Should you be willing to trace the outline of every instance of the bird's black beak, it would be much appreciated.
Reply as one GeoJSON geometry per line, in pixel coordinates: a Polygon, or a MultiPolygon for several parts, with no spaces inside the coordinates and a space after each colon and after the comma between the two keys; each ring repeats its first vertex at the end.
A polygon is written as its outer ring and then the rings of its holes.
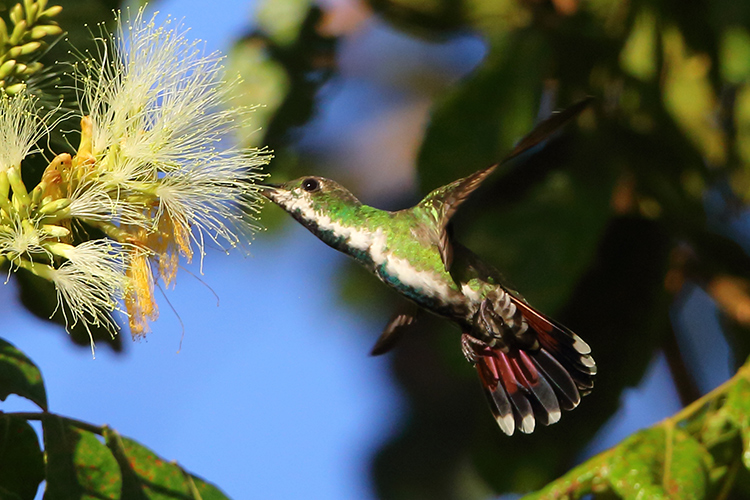
{"type": "Polygon", "coordinates": [[[273,195],[281,189],[281,184],[276,184],[267,183],[258,185],[260,188],[260,194],[272,201],[274,201],[273,195]]]}

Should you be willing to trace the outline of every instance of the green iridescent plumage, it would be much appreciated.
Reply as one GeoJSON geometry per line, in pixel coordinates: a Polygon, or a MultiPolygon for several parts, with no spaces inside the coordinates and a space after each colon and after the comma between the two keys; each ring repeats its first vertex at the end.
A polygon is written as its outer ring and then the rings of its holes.
{"type": "MultiPolygon", "coordinates": [[[[476,366],[494,415],[502,430],[509,435],[517,428],[526,433],[532,432],[537,421],[546,425],[558,421],[562,409],[572,409],[579,403],[581,395],[591,390],[596,369],[589,346],[571,331],[533,308],[517,293],[504,285],[500,274],[465,247],[451,240],[448,226],[454,213],[495,169],[495,165],[432,191],[415,207],[391,212],[364,205],[347,190],[332,180],[319,177],[305,177],[276,186],[267,186],[263,194],[286,211],[328,245],[353,257],[386,284],[420,307],[454,322],[461,330],[462,349],[467,359],[476,366]]],[[[584,102],[543,122],[516,146],[509,159],[537,144],[584,108],[584,102]]],[[[384,353],[416,318],[416,312],[400,312],[393,317],[373,350],[374,355],[384,353]]]]}

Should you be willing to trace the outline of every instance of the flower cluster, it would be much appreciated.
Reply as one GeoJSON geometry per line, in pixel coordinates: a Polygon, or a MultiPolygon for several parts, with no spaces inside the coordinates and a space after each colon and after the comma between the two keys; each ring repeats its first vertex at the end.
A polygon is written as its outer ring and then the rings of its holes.
{"type": "Polygon", "coordinates": [[[222,79],[221,56],[204,53],[198,43],[187,40],[183,27],[144,19],[141,10],[132,21],[119,19],[116,34],[101,36],[99,56],[80,61],[76,66],[81,132],[77,152],[57,154],[49,163],[36,187],[28,191],[22,179],[22,161],[49,130],[48,116],[39,116],[35,98],[24,92],[0,97],[0,261],[9,260],[11,270],[22,268],[54,283],[69,327],[81,322],[116,330],[110,314],[124,304],[133,337],[145,335],[149,322],[159,314],[154,300],[154,284],[161,279],[167,287],[173,283],[180,256],[189,262],[196,253],[202,259],[208,241],[226,249],[237,245],[255,229],[251,219],[258,209],[259,198],[254,182],[260,178],[259,168],[268,161],[268,155],[258,150],[245,150],[225,143],[247,118],[248,110],[228,106],[231,84],[222,79]],[[106,237],[92,240],[89,235],[97,230],[106,237]]]}

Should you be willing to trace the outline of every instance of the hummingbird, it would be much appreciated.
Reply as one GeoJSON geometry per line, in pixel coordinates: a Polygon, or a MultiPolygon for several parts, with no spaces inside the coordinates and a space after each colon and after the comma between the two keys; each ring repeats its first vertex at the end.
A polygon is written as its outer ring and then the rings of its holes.
{"type": "Polygon", "coordinates": [[[415,322],[420,308],[452,321],[461,331],[461,349],[468,362],[475,366],[493,415],[501,430],[509,436],[517,429],[524,433],[533,433],[537,422],[547,426],[559,421],[562,410],[572,410],[591,389],[597,369],[589,345],[569,329],[533,307],[516,291],[509,286],[499,272],[453,238],[449,223],[457,210],[497,167],[540,143],[589,104],[589,98],[543,120],[500,162],[432,191],[414,207],[396,211],[382,210],[363,204],[348,190],[333,180],[316,176],[307,176],[278,185],[262,186],[262,194],[284,210],[326,244],[350,256],[416,306],[393,316],[372,350],[373,356],[387,352],[408,327],[415,322]]]}

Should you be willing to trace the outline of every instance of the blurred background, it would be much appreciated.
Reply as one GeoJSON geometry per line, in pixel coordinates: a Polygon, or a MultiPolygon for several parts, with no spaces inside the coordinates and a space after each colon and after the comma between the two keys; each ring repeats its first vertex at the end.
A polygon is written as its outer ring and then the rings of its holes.
{"type": "MultiPolygon", "coordinates": [[[[567,325],[590,343],[599,368],[595,391],[555,426],[508,438],[496,427],[471,366],[462,358],[456,329],[434,317],[420,323],[390,354],[375,359],[366,355],[400,299],[394,293],[322,243],[273,206],[265,207],[260,220],[268,229],[258,234],[247,255],[209,252],[202,274],[189,265],[160,301],[161,316],[144,342],[132,343],[126,334],[111,342],[101,340],[93,361],[86,341],[47,320],[31,297],[36,283],[12,279],[0,289],[3,336],[29,356],[42,369],[52,411],[97,424],[107,424],[220,487],[232,498],[352,498],[465,499],[506,498],[541,487],[580,461],[667,416],[727,379],[747,357],[750,317],[747,203],[750,185],[750,4],[729,1],[599,0],[189,0],[151,2],[148,10],[183,20],[192,37],[205,40],[207,50],[227,53],[227,71],[244,77],[236,99],[259,107],[242,143],[270,147],[276,154],[268,170],[274,183],[311,173],[335,178],[368,204],[391,210],[411,206],[432,189],[496,162],[540,119],[591,94],[594,105],[554,138],[493,175],[456,216],[457,238],[499,268],[531,303],[567,325]]],[[[112,19],[113,0],[59,1],[65,8],[58,20],[76,46],[85,47],[88,25],[112,19]]],[[[2,410],[33,409],[11,395],[2,410]]]]}

